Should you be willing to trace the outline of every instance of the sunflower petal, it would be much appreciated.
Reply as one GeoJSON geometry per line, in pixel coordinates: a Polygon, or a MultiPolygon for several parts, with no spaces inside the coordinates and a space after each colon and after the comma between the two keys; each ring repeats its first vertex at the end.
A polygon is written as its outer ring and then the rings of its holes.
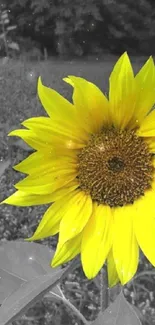
{"type": "Polygon", "coordinates": [[[39,77],[38,82],[38,95],[41,102],[48,115],[53,118],[58,118],[68,120],[72,119],[74,117],[76,110],[74,106],[66,99],[59,94],[59,93],[52,89],[43,85],[41,79],[41,77],[39,77]]]}
{"type": "Polygon", "coordinates": [[[6,204],[17,206],[32,206],[36,205],[47,204],[52,202],[51,196],[52,196],[51,194],[39,195],[34,194],[30,193],[28,193],[18,190],[20,191],[17,191],[3,201],[2,200],[1,204],[5,203],[6,204]]]}
{"type": "Polygon", "coordinates": [[[85,274],[89,279],[94,278],[102,267],[106,259],[112,244],[112,217],[110,207],[94,204],[93,207],[93,211],[92,215],[87,224],[83,232],[82,240],[81,253],[81,258],[83,267],[85,274]]]}
{"type": "Polygon", "coordinates": [[[72,76],[70,76],[67,78],[62,79],[74,87],[73,100],[75,106],[76,106],[79,113],[81,124],[85,130],[85,127],[89,133],[95,132],[99,131],[102,126],[109,122],[109,104],[107,99],[101,91],[97,86],[90,82],[89,82],[83,78],[72,76]]]}
{"type": "Polygon", "coordinates": [[[60,199],[67,194],[74,191],[75,190],[79,187],[79,184],[77,180],[76,179],[72,181],[71,182],[66,184],[66,185],[61,188],[58,189],[51,193],[51,202],[52,202],[56,201],[60,199]]]}
{"type": "Polygon", "coordinates": [[[41,137],[39,138],[33,131],[22,129],[16,129],[18,130],[14,130],[9,133],[8,136],[17,136],[24,140],[29,146],[36,150],[39,150],[44,149],[48,147],[50,151],[51,145],[52,144],[47,142],[45,143],[41,137]]]}
{"type": "Polygon", "coordinates": [[[66,242],[63,246],[61,244],[59,247],[59,243],[58,243],[56,251],[52,261],[51,264],[52,267],[56,267],[64,263],[66,263],[71,260],[80,253],[81,245],[81,240],[82,236],[81,233],[72,239],[66,242]]]}
{"type": "Polygon", "coordinates": [[[72,181],[75,180],[77,174],[76,174],[74,169],[72,170],[65,168],[67,169],[58,169],[54,172],[47,172],[47,174],[43,175],[44,174],[40,175],[28,176],[24,179],[20,181],[16,184],[13,186],[17,189],[30,194],[37,194],[42,195],[49,194],[66,185],[72,181]]]}
{"type": "Polygon", "coordinates": [[[21,138],[29,145],[34,149],[37,150],[45,150],[49,149],[49,153],[52,147],[55,147],[65,149],[78,149],[84,147],[84,144],[79,142],[80,141],[73,141],[68,137],[66,137],[62,135],[57,134],[53,134],[45,128],[44,130],[39,130],[39,129],[35,131],[22,129],[16,130],[11,131],[8,135],[11,136],[17,136],[21,138]]]}
{"type": "Polygon", "coordinates": [[[135,107],[135,117],[140,125],[144,118],[150,110],[155,102],[155,70],[154,63],[152,57],[150,57],[135,77],[137,99],[135,107]]]}
{"type": "Polygon", "coordinates": [[[132,67],[128,56],[126,52],[119,58],[119,59],[114,67],[109,80],[110,85],[109,86],[109,96],[110,106],[111,120],[115,127],[124,128],[125,128],[130,121],[133,115],[134,110],[133,103],[134,98],[135,94],[134,92],[135,88],[134,75],[132,67]]]}
{"type": "Polygon", "coordinates": [[[67,153],[66,152],[66,156],[62,156],[55,153],[51,151],[51,153],[47,152],[34,152],[21,162],[13,167],[16,170],[26,174],[33,175],[39,175],[37,174],[51,169],[55,170],[65,165],[69,168],[75,166],[76,166],[77,157],[71,156],[67,157],[67,153]]]}
{"type": "Polygon", "coordinates": [[[111,250],[108,255],[107,260],[107,265],[108,279],[109,287],[112,287],[116,285],[119,281],[118,273],[117,272],[115,263],[112,250],[111,250]]]}
{"type": "MultiPolygon", "coordinates": [[[[139,201],[137,212],[134,218],[134,229],[137,240],[139,245],[143,252],[150,262],[151,264],[155,266],[155,202],[155,190],[151,191],[149,191],[139,201]]],[[[155,188],[155,180],[154,183],[153,187],[155,188]]]]}
{"type": "Polygon", "coordinates": [[[43,131],[44,132],[48,132],[51,136],[61,136],[59,137],[65,136],[69,140],[77,142],[82,143],[88,139],[88,135],[87,135],[83,132],[82,132],[80,124],[78,126],[77,120],[72,120],[74,121],[68,122],[66,119],[62,124],[62,120],[50,119],[52,118],[44,117],[34,117],[28,119],[21,123],[23,125],[27,128],[35,132],[36,133],[43,131]],[[75,125],[76,123],[76,127],[75,129],[75,125]]]}
{"type": "Polygon", "coordinates": [[[60,222],[63,216],[66,212],[68,208],[68,200],[70,200],[75,195],[73,191],[72,193],[69,193],[59,200],[58,200],[49,207],[45,213],[36,230],[32,237],[27,239],[29,241],[31,241],[49,237],[50,236],[55,235],[59,230],[60,222]]]}
{"type": "Polygon", "coordinates": [[[47,204],[55,201],[60,199],[65,195],[75,190],[79,185],[76,179],[61,188],[56,190],[52,193],[43,195],[39,195],[30,193],[31,194],[21,191],[17,191],[0,203],[1,204],[5,203],[8,204],[18,206],[32,206],[36,205],[47,204]]]}
{"type": "Polygon", "coordinates": [[[151,137],[155,136],[155,110],[154,110],[146,116],[142,122],[139,128],[136,133],[137,133],[138,136],[147,137],[151,137]]]}
{"type": "Polygon", "coordinates": [[[155,153],[155,137],[145,137],[145,141],[147,144],[149,148],[149,152],[151,153],[155,153]]]}
{"type": "Polygon", "coordinates": [[[89,195],[87,195],[83,192],[80,190],[78,190],[74,197],[70,201],[68,204],[68,209],[63,217],[61,222],[60,225],[60,230],[59,243],[61,246],[67,241],[78,235],[83,229],[88,221],[91,215],[92,211],[92,201],[89,195]]]}
{"type": "MultiPolygon", "coordinates": [[[[133,226],[134,210],[134,206],[131,205],[119,208],[114,209],[114,226],[113,249],[113,254],[117,272],[120,279],[122,285],[126,284],[134,275],[137,269],[138,263],[139,254],[138,245],[135,236],[133,226]]],[[[135,213],[136,215],[136,208],[135,213]]]]}

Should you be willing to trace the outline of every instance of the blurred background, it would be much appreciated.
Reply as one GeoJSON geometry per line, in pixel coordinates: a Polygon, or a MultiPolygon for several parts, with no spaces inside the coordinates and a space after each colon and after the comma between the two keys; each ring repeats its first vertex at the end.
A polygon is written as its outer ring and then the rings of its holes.
{"type": "Polygon", "coordinates": [[[69,0],[4,0],[0,2],[1,16],[0,55],[4,56],[6,53],[4,38],[4,33],[9,26],[10,28],[6,36],[8,44],[12,42],[14,46],[9,46],[9,55],[13,57],[15,56],[20,57],[26,56],[32,59],[40,59],[47,56],[62,57],[72,57],[96,56],[104,58],[105,55],[110,54],[120,55],[123,51],[127,50],[130,55],[149,55],[155,53],[155,5],[154,0],[141,0],[137,1],[131,0],[85,0],[87,1],[77,0],[73,1],[69,0]],[[8,17],[4,16],[4,10],[8,10],[8,17]],[[17,26],[14,30],[11,26],[17,26]],[[17,44],[15,49],[15,42],[17,44]]]}
{"type": "MultiPolygon", "coordinates": [[[[64,0],[0,0],[0,202],[15,191],[13,185],[25,177],[11,168],[34,151],[16,137],[11,138],[7,137],[9,131],[21,127],[20,123],[26,119],[34,116],[47,115],[41,106],[37,94],[37,79],[40,74],[44,84],[53,88],[70,100],[72,96],[71,88],[63,82],[62,78],[70,74],[83,77],[97,84],[104,92],[108,94],[108,78],[114,64],[119,56],[125,51],[129,53],[135,74],[151,54],[155,58],[155,0],[64,0]]],[[[155,324],[155,274],[154,269],[141,253],[137,277],[125,286],[123,290],[126,297],[133,305],[141,320],[143,325],[150,325],[155,324]]],[[[26,208],[0,205],[0,241],[17,240],[31,236],[48,206],[46,205],[26,208]]],[[[69,300],[91,321],[95,318],[100,309],[99,277],[89,282],[85,277],[80,267],[64,281],[61,288],[69,300]]],[[[20,319],[13,325],[60,325],[81,324],[68,309],[60,303],[43,300],[34,306],[20,319]]],[[[57,236],[39,242],[47,245],[55,249],[57,240],[57,236]]],[[[115,297],[115,289],[111,294],[111,300],[115,297]]],[[[1,283],[7,281],[1,277],[1,283]]],[[[0,284],[0,299],[2,288],[0,284]]]]}

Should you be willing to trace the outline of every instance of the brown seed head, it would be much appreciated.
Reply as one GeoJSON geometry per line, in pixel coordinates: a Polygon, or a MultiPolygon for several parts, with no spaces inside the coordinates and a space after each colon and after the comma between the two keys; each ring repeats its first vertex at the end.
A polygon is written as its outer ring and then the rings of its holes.
{"type": "Polygon", "coordinates": [[[137,136],[134,130],[117,130],[113,127],[109,129],[103,129],[100,133],[91,136],[86,148],[85,146],[78,155],[78,179],[80,184],[80,188],[91,195],[92,200],[100,204],[104,204],[113,207],[122,206],[133,203],[137,199],[144,194],[147,189],[151,188],[151,184],[153,177],[154,168],[152,162],[152,155],[149,151],[148,147],[143,138],[137,136]]]}

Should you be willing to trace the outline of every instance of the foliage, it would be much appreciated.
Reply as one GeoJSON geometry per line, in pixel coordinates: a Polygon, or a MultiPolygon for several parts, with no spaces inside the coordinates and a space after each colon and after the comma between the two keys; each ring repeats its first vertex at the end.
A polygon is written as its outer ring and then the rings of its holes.
{"type": "Polygon", "coordinates": [[[0,49],[1,55],[4,51],[4,53],[8,58],[10,53],[9,49],[13,50],[14,51],[19,51],[19,48],[18,43],[12,41],[12,37],[10,36],[10,32],[11,32],[16,29],[17,26],[15,25],[10,25],[9,12],[9,10],[4,10],[0,11],[0,27],[1,31],[0,36],[0,49]]]}
{"type": "Polygon", "coordinates": [[[41,49],[45,47],[54,54],[65,55],[74,55],[81,56],[84,54],[99,53],[107,51],[119,54],[128,49],[131,53],[136,54],[141,52],[144,54],[149,54],[154,51],[155,22],[154,3],[150,0],[141,0],[137,2],[134,0],[128,0],[125,2],[122,0],[99,0],[101,1],[89,0],[84,1],[80,0],[71,1],[73,0],[46,0],[42,1],[38,0],[3,0],[9,10],[12,24],[16,23],[18,27],[16,34],[21,37],[30,37],[40,43],[41,49]]]}

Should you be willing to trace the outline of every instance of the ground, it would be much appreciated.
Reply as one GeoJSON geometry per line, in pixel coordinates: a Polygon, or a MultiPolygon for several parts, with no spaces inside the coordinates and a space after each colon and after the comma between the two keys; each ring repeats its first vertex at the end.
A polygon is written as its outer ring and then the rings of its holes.
{"type": "MultiPolygon", "coordinates": [[[[15,172],[11,167],[28,156],[31,152],[29,148],[16,138],[8,138],[7,133],[12,130],[20,127],[20,122],[30,117],[46,115],[38,100],[36,89],[37,79],[40,74],[42,77],[43,83],[53,88],[71,100],[71,87],[61,80],[62,78],[71,75],[81,76],[95,83],[105,92],[108,93],[108,80],[109,74],[113,67],[116,58],[112,56],[101,61],[94,58],[93,60],[67,61],[60,61],[52,59],[47,62],[21,62],[10,60],[7,64],[0,63],[0,161],[4,161],[10,158],[10,165],[0,178],[0,202],[14,191],[13,184],[23,177],[20,173],[15,172]]],[[[2,205],[0,208],[0,241],[13,240],[28,237],[34,232],[39,221],[47,206],[25,208],[2,205]]],[[[94,319],[99,310],[99,294],[98,285],[91,281],[87,281],[80,268],[63,284],[63,288],[68,297],[85,315],[90,320],[94,319]]],[[[136,305],[147,316],[148,322],[143,323],[155,324],[155,311],[153,307],[154,303],[155,286],[153,285],[155,277],[148,277],[146,271],[153,270],[149,263],[142,256],[139,271],[145,271],[143,281],[139,280],[130,283],[124,288],[124,292],[129,301],[136,305]]],[[[68,311],[61,306],[43,301],[29,311],[20,323],[24,325],[39,324],[45,324],[60,325],[63,316],[63,324],[74,324],[77,322],[73,316],[69,321],[68,311]]],[[[132,58],[135,73],[145,61],[145,57],[141,58],[132,58]]],[[[42,242],[55,248],[57,237],[42,242]]]]}

